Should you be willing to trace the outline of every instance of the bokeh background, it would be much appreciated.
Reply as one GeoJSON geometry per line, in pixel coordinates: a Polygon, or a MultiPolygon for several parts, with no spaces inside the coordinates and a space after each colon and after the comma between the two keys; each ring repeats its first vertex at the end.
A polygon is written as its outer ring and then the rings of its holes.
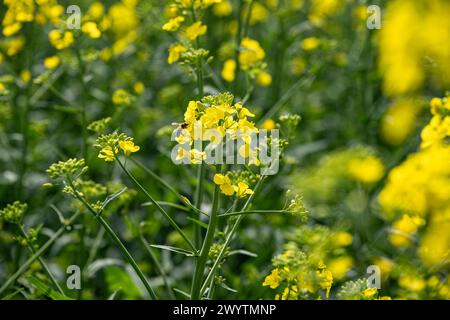
{"type": "MultiPolygon", "coordinates": [[[[254,201],[260,210],[284,207],[286,190],[301,194],[309,215],[307,223],[283,214],[253,215],[244,220],[229,250],[236,254],[229,255],[221,268],[215,298],[232,299],[286,298],[303,299],[327,298],[336,299],[450,299],[449,257],[450,235],[450,98],[445,98],[450,82],[450,3],[445,0],[360,1],[354,0],[216,0],[206,9],[201,21],[209,28],[199,41],[212,57],[205,67],[205,95],[230,91],[256,114],[255,121],[262,128],[288,130],[289,144],[283,156],[280,172],[266,183],[254,201]],[[245,20],[248,37],[257,40],[264,52],[265,73],[230,80],[228,60],[234,58],[239,21],[245,20]],[[332,285],[315,284],[308,279],[312,266],[323,263],[332,275],[332,285]],[[367,291],[365,280],[370,264],[381,269],[381,288],[377,292],[367,291]],[[369,5],[380,6],[381,29],[369,29],[366,22],[377,17],[367,11],[369,5]],[[287,122],[290,114],[300,114],[301,120],[294,130],[287,122]],[[274,269],[284,273],[282,280],[272,273],[274,269]]],[[[85,186],[85,194],[95,201],[126,186],[130,187],[105,213],[162,298],[171,298],[149,255],[147,243],[184,247],[182,241],[152,206],[142,206],[148,200],[123,177],[120,169],[97,158],[95,127],[87,125],[110,116],[108,127],[128,133],[142,149],[132,156],[162,177],[183,194],[193,196],[196,183],[195,166],[175,166],[170,159],[172,122],[182,122],[187,103],[198,95],[194,71],[186,64],[168,63],[168,50],[174,41],[173,33],[162,31],[162,26],[177,14],[172,1],[136,0],[109,1],[4,0],[0,5],[0,209],[15,201],[29,204],[24,217],[25,228],[39,229],[32,244],[39,248],[60,226],[59,213],[66,217],[81,207],[56,186],[44,185],[50,181],[46,170],[54,161],[85,157],[93,183],[85,186]],[[66,30],[67,8],[74,3],[81,8],[82,30],[66,30]]],[[[146,298],[144,289],[115,247],[87,213],[50,247],[43,256],[56,278],[65,283],[67,265],[83,265],[82,290],[65,290],[67,297],[85,299],[129,299],[146,298]]],[[[15,225],[0,220],[0,287],[29,256],[15,225]]],[[[169,251],[151,249],[174,287],[189,292],[193,269],[192,259],[169,251]]],[[[37,262],[4,294],[19,299],[49,298],[36,284],[36,278],[50,285],[37,262]]],[[[179,203],[178,199],[157,184],[146,171],[134,165],[133,173],[158,200],[179,203]]],[[[171,207],[169,211],[190,235],[192,224],[183,212],[171,207]]],[[[214,185],[208,182],[205,193],[207,209],[214,185]]],[[[176,298],[186,298],[175,291],[176,298]]]]}

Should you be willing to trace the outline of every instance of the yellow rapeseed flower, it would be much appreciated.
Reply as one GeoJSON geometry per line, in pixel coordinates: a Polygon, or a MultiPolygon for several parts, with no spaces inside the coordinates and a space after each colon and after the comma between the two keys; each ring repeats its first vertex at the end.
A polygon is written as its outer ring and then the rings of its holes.
{"type": "Polygon", "coordinates": [[[192,41],[196,40],[198,37],[205,34],[207,30],[207,26],[202,24],[202,22],[200,21],[198,21],[189,26],[185,29],[184,33],[187,38],[192,41]]]}
{"type": "Polygon", "coordinates": [[[253,192],[246,183],[242,182],[240,182],[237,184],[238,185],[233,187],[238,197],[241,198],[245,197],[249,195],[253,194],[253,192]]]}
{"type": "Polygon", "coordinates": [[[182,22],[185,20],[183,16],[178,16],[176,17],[171,19],[166,23],[162,26],[162,28],[163,30],[172,32],[178,30],[180,27],[182,22]]]}
{"type": "Polygon", "coordinates": [[[128,156],[132,153],[134,153],[140,150],[140,148],[139,146],[134,144],[134,142],[130,140],[125,140],[127,141],[119,141],[119,146],[123,151],[126,156],[128,156]]]}
{"type": "Polygon", "coordinates": [[[179,44],[174,44],[176,45],[172,45],[169,49],[168,63],[171,64],[172,64],[180,59],[182,53],[186,52],[187,50],[183,45],[179,44]]]}
{"type": "Polygon", "coordinates": [[[214,15],[221,17],[229,16],[232,12],[232,6],[230,2],[231,1],[225,0],[222,1],[214,5],[212,9],[214,15]]]}
{"type": "Polygon", "coordinates": [[[265,119],[261,127],[261,128],[267,130],[272,130],[276,128],[276,122],[274,120],[270,119],[266,119],[266,121],[265,119]]]}
{"type": "Polygon", "coordinates": [[[271,274],[267,276],[266,277],[263,283],[263,286],[268,286],[272,289],[276,289],[280,284],[281,280],[282,280],[279,274],[279,270],[277,269],[273,269],[275,270],[272,270],[271,274]]]}
{"type": "Polygon", "coordinates": [[[229,59],[225,61],[224,64],[221,74],[222,77],[225,81],[230,82],[234,81],[235,77],[236,63],[234,59],[229,59]]]}
{"type": "Polygon", "coordinates": [[[247,70],[256,64],[262,61],[265,57],[265,52],[260,45],[258,41],[246,37],[241,40],[241,50],[239,54],[239,62],[243,70],[247,70]]]}
{"type": "Polygon", "coordinates": [[[306,38],[302,41],[301,46],[305,51],[311,51],[315,49],[320,45],[320,41],[318,38],[314,37],[309,37],[307,38],[306,38]]]}
{"type": "Polygon", "coordinates": [[[258,73],[256,77],[256,81],[259,85],[264,86],[269,86],[272,82],[272,76],[268,73],[264,71],[262,71],[258,73]]]}
{"type": "Polygon", "coordinates": [[[231,181],[229,177],[222,174],[215,174],[214,177],[214,183],[219,186],[221,190],[225,195],[230,196],[234,194],[235,190],[231,184],[231,181]]]}
{"type": "Polygon", "coordinates": [[[72,32],[71,31],[67,31],[63,32],[59,30],[51,30],[49,34],[49,38],[50,42],[56,49],[61,50],[66,48],[70,46],[74,41],[74,37],[72,32]]]}
{"type": "Polygon", "coordinates": [[[114,152],[111,146],[105,146],[105,147],[101,149],[98,155],[98,158],[103,159],[105,160],[103,161],[109,162],[114,161],[115,157],[115,153],[119,152],[118,151],[117,147],[116,149],[115,147],[114,152]]]}
{"type": "Polygon", "coordinates": [[[144,92],[145,88],[144,84],[140,81],[139,81],[134,84],[133,88],[136,94],[142,94],[144,92]]]}
{"type": "Polygon", "coordinates": [[[348,167],[348,171],[351,177],[358,181],[368,184],[374,183],[380,180],[384,173],[384,166],[380,159],[374,156],[369,156],[363,159],[357,159],[351,160],[348,167]]]}
{"type": "Polygon", "coordinates": [[[113,104],[118,105],[130,105],[132,101],[132,97],[131,96],[126,90],[122,89],[118,89],[113,92],[112,100],[113,104]]]}
{"type": "Polygon", "coordinates": [[[58,67],[60,63],[60,59],[59,57],[55,55],[55,56],[48,57],[44,59],[44,66],[48,69],[54,69],[58,67]]]}
{"type": "Polygon", "coordinates": [[[90,38],[95,39],[100,38],[101,34],[101,32],[98,28],[97,24],[94,22],[90,22],[92,21],[83,23],[82,28],[81,26],[81,31],[89,36],[90,38]]]}

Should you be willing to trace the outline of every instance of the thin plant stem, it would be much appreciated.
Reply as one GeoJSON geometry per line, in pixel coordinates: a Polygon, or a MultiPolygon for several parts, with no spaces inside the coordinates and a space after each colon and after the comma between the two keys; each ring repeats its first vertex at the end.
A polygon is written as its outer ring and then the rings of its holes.
{"type": "Polygon", "coordinates": [[[247,210],[249,211],[244,211],[232,212],[218,215],[220,216],[218,217],[225,217],[236,216],[254,214],[263,214],[282,213],[288,213],[288,211],[284,210],[247,210]]]}
{"type": "MultiPolygon", "coordinates": [[[[201,298],[201,293],[200,295],[202,281],[205,270],[205,268],[211,246],[214,240],[214,236],[218,221],[218,213],[220,198],[220,190],[218,186],[219,185],[215,185],[213,197],[213,200],[211,213],[207,231],[199,256],[196,262],[196,264],[192,286],[191,295],[191,300],[197,300],[201,298]]],[[[221,172],[221,166],[217,166],[216,171],[217,173],[221,172]]]]}
{"type": "Polygon", "coordinates": [[[126,248],[120,239],[113,230],[105,219],[95,211],[87,201],[82,197],[81,197],[73,184],[72,180],[69,177],[68,180],[69,184],[76,198],[93,214],[95,218],[101,225],[105,230],[111,237],[128,262],[129,262],[144,285],[149,294],[152,299],[156,300],[158,299],[150,284],[145,276],[132,256],[126,248]]]}
{"type": "Polygon", "coordinates": [[[207,214],[203,212],[197,207],[191,204],[187,197],[186,197],[182,195],[176,190],[167,182],[162,178],[146,166],[139,161],[132,158],[130,160],[139,167],[147,173],[158,182],[168,190],[171,192],[180,199],[181,203],[182,202],[192,210],[195,212],[208,216],[207,214]]]}
{"type": "Polygon", "coordinates": [[[233,85],[233,92],[236,97],[237,93],[237,90],[239,82],[240,65],[239,58],[240,47],[242,31],[242,16],[243,4],[243,0],[238,0],[238,5],[237,16],[236,18],[238,22],[237,33],[236,31],[235,42],[235,47],[234,58],[236,67],[235,72],[235,77],[233,85]]]}
{"type": "MultiPolygon", "coordinates": [[[[208,274],[205,280],[201,289],[201,295],[206,291],[207,287],[215,273],[218,266],[224,254],[226,249],[229,245],[233,236],[245,215],[239,215],[229,232],[226,235],[226,239],[223,244],[218,256],[215,261],[208,274]]],[[[254,189],[254,193],[250,195],[243,207],[241,211],[246,211],[249,206],[255,195],[259,189],[264,179],[264,176],[262,176],[256,185],[254,189]]]]}
{"type": "MultiPolygon", "coordinates": [[[[63,290],[56,279],[51,272],[49,268],[41,256],[40,258],[39,256],[38,260],[44,270],[48,275],[51,281],[60,293],[64,295],[65,294],[63,290]]],[[[26,232],[24,229],[23,225],[19,225],[19,228],[27,244],[29,251],[33,254],[37,253],[36,252],[29,240],[26,232]]]]}
{"type": "MultiPolygon", "coordinates": [[[[189,212],[191,211],[189,207],[188,207],[173,203],[170,202],[158,201],[158,204],[162,206],[165,206],[172,207],[179,210],[187,212],[189,212]]],[[[151,202],[145,202],[147,203],[143,203],[142,206],[149,206],[154,204],[151,202]]]]}
{"type": "MultiPolygon", "coordinates": [[[[204,187],[203,183],[205,178],[205,174],[206,170],[203,160],[198,168],[197,175],[197,184],[195,194],[194,206],[197,208],[201,209],[201,207],[203,200],[204,187]]],[[[200,225],[196,224],[194,226],[194,242],[197,247],[200,247],[201,241],[201,229],[200,225]]],[[[196,211],[195,214],[194,218],[198,220],[200,220],[200,214],[196,211]]]]}
{"type": "Polygon", "coordinates": [[[116,161],[125,173],[133,182],[147,197],[163,215],[167,220],[172,227],[178,232],[188,245],[193,252],[197,252],[197,249],[195,247],[186,235],[176,223],[170,216],[162,207],[148,192],[139,182],[128,170],[124,165],[118,158],[119,157],[115,156],[116,161]]]}
{"type": "MultiPolygon", "coordinates": [[[[203,201],[203,181],[205,177],[205,173],[206,169],[203,160],[197,170],[197,183],[195,192],[194,205],[197,208],[201,210],[201,206],[203,201]]],[[[196,65],[197,77],[197,87],[200,100],[204,94],[204,88],[203,65],[203,61],[202,57],[198,57],[196,65]]],[[[201,243],[201,228],[198,224],[194,224],[194,242],[195,246],[199,247],[201,243]]],[[[195,11],[194,4],[192,4],[191,11],[193,23],[197,20],[195,11]]],[[[196,220],[200,220],[200,215],[198,212],[194,212],[194,217],[196,220]]],[[[195,48],[199,49],[200,45],[198,37],[195,43],[195,48]]]]}
{"type": "Polygon", "coordinates": [[[64,225],[60,227],[46,243],[41,247],[24,263],[18,269],[12,276],[7,279],[0,289],[0,295],[6,290],[29,268],[31,264],[39,258],[55,241],[61,237],[61,236],[68,228],[79,216],[81,213],[78,211],[68,219],[65,221],[64,225]]]}

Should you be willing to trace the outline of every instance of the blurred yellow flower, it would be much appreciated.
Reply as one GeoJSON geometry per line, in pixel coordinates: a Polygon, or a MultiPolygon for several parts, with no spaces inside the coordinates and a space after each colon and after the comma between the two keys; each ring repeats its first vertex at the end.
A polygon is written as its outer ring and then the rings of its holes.
{"type": "Polygon", "coordinates": [[[31,80],[32,76],[31,72],[28,70],[23,70],[22,72],[21,70],[20,77],[23,82],[29,82],[31,80]]]}
{"type": "Polygon", "coordinates": [[[353,241],[353,237],[350,233],[343,231],[339,231],[335,233],[333,237],[333,244],[337,247],[342,247],[349,246],[353,241]]]}
{"type": "Polygon", "coordinates": [[[391,104],[383,116],[381,121],[380,134],[384,141],[391,145],[398,145],[404,142],[413,131],[416,126],[416,119],[421,109],[419,103],[413,99],[402,98],[397,100],[391,104]]]}
{"type": "Polygon", "coordinates": [[[229,59],[225,61],[224,64],[221,75],[224,80],[228,82],[230,82],[234,81],[235,77],[235,75],[236,63],[234,59],[229,59]]]}
{"type": "Polygon", "coordinates": [[[136,94],[141,94],[145,91],[145,87],[143,83],[140,81],[139,81],[134,84],[133,88],[136,94]]]}
{"type": "Polygon", "coordinates": [[[66,48],[70,46],[74,41],[74,37],[72,32],[68,31],[52,30],[49,34],[49,38],[50,42],[56,49],[61,50],[66,48]]]}
{"type": "Polygon", "coordinates": [[[232,6],[230,2],[231,1],[225,0],[222,1],[216,4],[212,7],[213,14],[219,17],[223,17],[228,16],[232,13],[232,6]]]}
{"type": "Polygon", "coordinates": [[[258,41],[246,37],[241,40],[241,50],[239,54],[239,62],[243,70],[247,70],[254,65],[262,61],[265,57],[265,52],[260,45],[258,41]]]}
{"type": "Polygon", "coordinates": [[[202,22],[200,21],[198,21],[189,26],[185,29],[184,33],[187,38],[192,41],[196,40],[198,37],[205,34],[207,30],[207,26],[202,24],[202,22]]]}
{"type": "Polygon", "coordinates": [[[418,228],[424,224],[424,220],[418,217],[412,217],[405,214],[398,220],[392,225],[393,229],[389,236],[389,240],[394,246],[401,247],[406,247],[411,244],[411,240],[415,233],[417,232],[418,228]]]}
{"type": "Polygon", "coordinates": [[[363,294],[365,298],[372,298],[376,295],[378,291],[377,288],[368,288],[364,290],[363,294]]]}
{"type": "Polygon", "coordinates": [[[378,181],[383,177],[384,171],[384,166],[381,160],[374,156],[370,155],[365,158],[361,159],[355,159],[351,160],[348,167],[348,171],[351,177],[358,181],[368,184],[374,183],[378,181]]]}
{"type": "Polygon", "coordinates": [[[346,273],[352,268],[353,264],[353,260],[351,257],[347,256],[343,256],[331,260],[328,264],[328,269],[332,274],[335,279],[339,280],[345,277],[346,273]]]}
{"type": "MultiPolygon", "coordinates": [[[[252,25],[264,21],[269,17],[270,13],[266,8],[265,6],[258,2],[254,1],[251,7],[251,10],[249,18],[249,23],[252,25]]],[[[243,14],[243,20],[248,14],[249,6],[247,6],[243,11],[242,16],[243,14]]]]}
{"type": "Polygon", "coordinates": [[[183,16],[178,16],[176,17],[171,19],[166,23],[162,26],[162,29],[166,31],[170,31],[172,32],[178,30],[181,25],[181,23],[185,20],[183,16]]]}
{"type": "Polygon", "coordinates": [[[256,81],[259,85],[264,86],[269,86],[272,82],[272,76],[268,73],[264,71],[262,71],[258,73],[256,77],[256,81]]]}
{"type": "Polygon", "coordinates": [[[132,101],[132,97],[131,96],[126,90],[122,89],[118,89],[113,92],[112,100],[113,104],[118,105],[130,105],[132,101]]]}
{"type": "Polygon", "coordinates": [[[90,38],[95,39],[100,38],[101,34],[100,30],[98,28],[96,23],[91,21],[89,22],[85,22],[81,27],[81,31],[89,36],[90,38]]]}
{"type": "Polygon", "coordinates": [[[400,286],[414,292],[419,292],[423,290],[426,286],[426,282],[421,278],[419,277],[406,274],[402,274],[400,277],[398,282],[400,286]]]}
{"type": "Polygon", "coordinates": [[[48,57],[44,59],[44,66],[48,69],[54,69],[58,67],[60,63],[60,59],[59,57],[55,55],[55,56],[48,57]]]}
{"type": "Polygon", "coordinates": [[[307,38],[306,38],[302,41],[301,46],[305,51],[311,51],[315,49],[320,45],[320,41],[318,38],[314,37],[309,37],[307,38]]]}
{"type": "Polygon", "coordinates": [[[87,13],[87,17],[93,20],[97,21],[104,15],[105,11],[104,5],[100,2],[93,2],[95,3],[91,4],[89,8],[87,13]]]}
{"type": "Polygon", "coordinates": [[[450,83],[448,72],[450,68],[450,47],[446,44],[450,43],[450,20],[447,13],[450,12],[450,3],[446,0],[398,0],[389,2],[383,23],[383,27],[380,31],[379,44],[380,56],[379,63],[380,69],[384,76],[384,92],[389,95],[399,95],[414,91],[422,87],[430,70],[436,80],[447,87],[450,83]],[[431,60],[435,66],[431,68],[426,67],[425,60],[431,60]]]}
{"type": "Polygon", "coordinates": [[[176,45],[172,45],[169,49],[168,62],[170,64],[172,64],[180,59],[182,53],[186,52],[187,50],[183,45],[179,44],[174,44],[176,45]]]}
{"type": "Polygon", "coordinates": [[[266,119],[266,121],[265,119],[261,127],[261,128],[267,130],[272,130],[276,128],[276,124],[274,120],[270,119],[266,119]]]}

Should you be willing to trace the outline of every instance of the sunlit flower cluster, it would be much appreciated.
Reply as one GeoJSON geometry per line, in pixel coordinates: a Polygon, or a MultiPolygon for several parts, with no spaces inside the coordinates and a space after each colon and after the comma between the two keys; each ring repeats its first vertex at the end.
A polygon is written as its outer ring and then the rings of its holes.
{"type": "Polygon", "coordinates": [[[450,56],[450,48],[447,44],[450,40],[450,23],[445,14],[450,11],[450,3],[445,0],[402,0],[389,3],[385,15],[384,24],[380,34],[380,69],[384,75],[384,92],[389,95],[398,95],[413,92],[423,86],[428,74],[432,74],[434,78],[444,86],[450,83],[448,75],[450,56]]]}
{"type": "Polygon", "coordinates": [[[102,159],[107,162],[111,162],[115,160],[118,155],[119,148],[121,149],[125,156],[129,156],[134,153],[140,150],[140,147],[134,144],[133,138],[129,137],[123,133],[113,132],[115,133],[101,135],[97,139],[95,146],[100,149],[98,156],[98,158],[102,159]]]}
{"type": "Polygon", "coordinates": [[[195,141],[211,141],[218,145],[227,134],[232,140],[241,139],[243,142],[238,151],[241,157],[249,160],[249,164],[260,165],[256,148],[252,144],[252,135],[258,133],[258,129],[253,122],[248,119],[255,116],[252,112],[240,103],[233,104],[234,96],[228,93],[212,96],[207,96],[199,101],[190,101],[184,116],[184,123],[179,126],[175,131],[176,135],[175,140],[181,145],[189,146],[190,150],[187,150],[181,146],[178,149],[178,155],[177,160],[181,160],[185,158],[191,159],[193,163],[201,162],[205,156],[204,152],[195,148],[195,141]],[[194,143],[194,149],[190,148],[194,143]]]}
{"type": "Polygon", "coordinates": [[[387,183],[378,198],[387,218],[394,221],[392,234],[389,238],[394,245],[402,247],[409,246],[415,241],[417,232],[427,221],[427,228],[421,242],[419,252],[422,258],[428,264],[438,264],[445,263],[449,253],[450,241],[448,234],[450,227],[449,219],[450,205],[450,147],[447,140],[450,135],[448,125],[450,118],[447,107],[447,98],[442,99],[434,98],[431,103],[431,111],[433,117],[428,125],[423,129],[421,149],[407,158],[403,163],[393,169],[389,174],[387,183]]]}

